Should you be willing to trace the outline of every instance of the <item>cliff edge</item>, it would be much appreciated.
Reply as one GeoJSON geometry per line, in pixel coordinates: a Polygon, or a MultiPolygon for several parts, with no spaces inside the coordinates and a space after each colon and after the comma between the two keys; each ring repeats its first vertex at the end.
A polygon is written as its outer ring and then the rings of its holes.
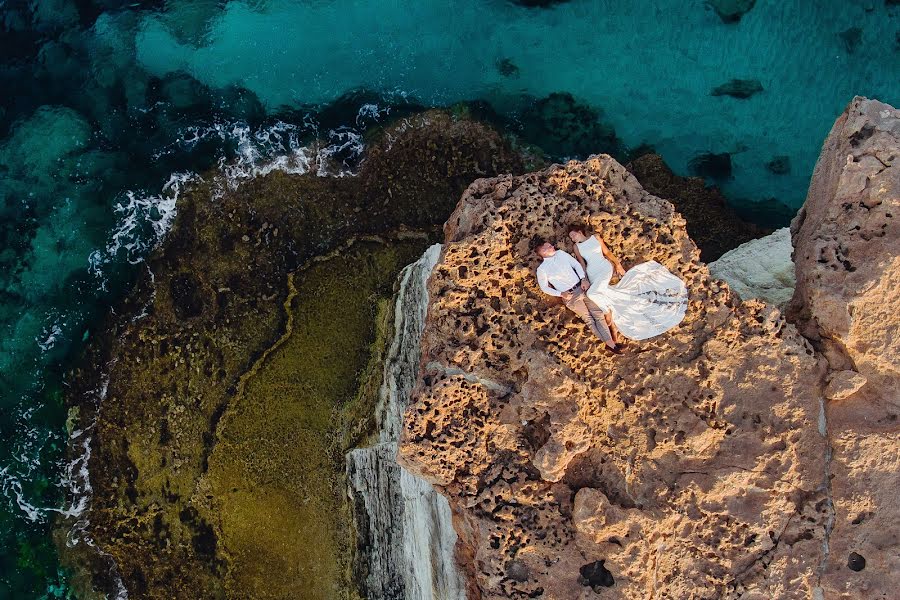
{"type": "MultiPolygon", "coordinates": [[[[471,184],[445,227],[445,247],[429,282],[430,307],[422,340],[421,372],[407,412],[400,457],[407,467],[437,485],[450,501],[459,540],[457,554],[469,577],[469,598],[737,598],[880,597],[898,583],[896,526],[877,514],[894,515],[881,491],[871,490],[868,503],[856,500],[864,481],[852,482],[852,473],[871,473],[879,485],[896,488],[896,405],[880,398],[880,428],[873,434],[857,434],[862,425],[836,413],[834,388],[858,377],[881,378],[855,372],[852,355],[838,365],[816,336],[811,342],[775,308],[757,300],[740,301],[725,284],[711,278],[673,205],[646,192],[632,175],[609,156],[599,156],[523,176],[483,179],[471,184]],[[539,289],[533,275],[540,259],[529,250],[534,236],[546,237],[570,251],[565,232],[571,223],[586,223],[599,232],[627,268],[654,259],[686,281],[691,303],[681,326],[646,342],[629,342],[622,355],[607,354],[576,317],[539,289]],[[877,539],[847,533],[865,503],[867,517],[883,529],[877,539]],[[859,547],[869,547],[869,568],[848,553],[859,547]],[[848,429],[837,442],[832,419],[845,419],[848,429]],[[853,497],[854,516],[848,514],[844,495],[853,497]]],[[[844,146],[831,138],[849,135],[837,125],[827,143],[810,191],[825,190],[793,227],[796,253],[819,234],[809,229],[844,218],[830,213],[835,196],[821,180],[835,175],[821,165],[844,146]]],[[[897,313],[900,298],[879,288],[897,277],[896,231],[888,225],[867,250],[891,273],[858,293],[879,293],[888,315],[897,313]]],[[[819,310],[805,292],[819,285],[808,264],[798,259],[794,314],[806,336],[819,310]]],[[[873,165],[868,177],[886,205],[896,207],[896,183],[880,184],[873,165]]],[[[896,140],[892,151],[875,156],[882,165],[895,161],[896,140]]],[[[865,350],[875,355],[891,348],[884,344],[865,350]]],[[[873,400],[849,412],[870,409],[873,400]]]]}
{"type": "Polygon", "coordinates": [[[882,102],[856,97],[837,120],[824,145],[812,179],[806,203],[792,224],[797,286],[788,312],[830,365],[824,390],[832,458],[829,466],[834,517],[829,524],[829,554],[823,566],[822,587],[826,598],[895,598],[900,581],[900,431],[900,233],[900,111],[882,102]]]}

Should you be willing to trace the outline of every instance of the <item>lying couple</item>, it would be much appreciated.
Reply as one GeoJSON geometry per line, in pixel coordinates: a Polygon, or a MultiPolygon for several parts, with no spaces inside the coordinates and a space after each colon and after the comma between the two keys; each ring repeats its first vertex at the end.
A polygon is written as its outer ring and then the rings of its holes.
{"type": "Polygon", "coordinates": [[[657,261],[643,262],[626,272],[598,234],[588,236],[584,227],[574,226],[569,229],[569,236],[574,244],[575,257],[555,247],[545,240],[536,241],[535,252],[544,259],[536,272],[539,286],[545,293],[562,298],[567,307],[584,320],[594,334],[614,352],[618,352],[618,346],[623,340],[622,336],[635,340],[641,340],[656,336],[678,325],[685,316],[688,296],[685,284],[657,261]],[[622,278],[614,285],[609,285],[614,272],[622,278]]]}

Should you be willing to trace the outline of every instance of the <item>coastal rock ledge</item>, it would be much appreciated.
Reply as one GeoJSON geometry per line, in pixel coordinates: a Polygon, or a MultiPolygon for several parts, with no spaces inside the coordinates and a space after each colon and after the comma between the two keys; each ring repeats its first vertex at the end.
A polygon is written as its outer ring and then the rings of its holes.
{"type": "MultiPolygon", "coordinates": [[[[625,168],[606,155],[518,177],[505,176],[473,182],[445,226],[445,246],[428,283],[430,303],[422,340],[420,374],[407,411],[400,452],[403,465],[433,483],[449,500],[458,536],[457,557],[468,577],[468,598],[669,598],[686,599],[887,598],[900,583],[896,518],[898,433],[896,392],[880,385],[897,371],[885,355],[887,374],[879,378],[877,353],[892,351],[890,342],[866,347],[855,337],[853,344],[865,358],[858,373],[852,352],[826,348],[825,335],[842,349],[841,336],[857,335],[852,311],[843,329],[821,321],[811,341],[776,308],[758,300],[741,301],[723,282],[711,278],[673,205],[646,192],[625,168]],[[680,326],[656,339],[627,343],[621,356],[607,353],[574,315],[539,290],[533,275],[540,259],[530,251],[534,236],[546,237],[569,251],[566,228],[581,222],[599,231],[626,268],[654,259],[685,280],[691,295],[687,316],[680,326]],[[841,412],[839,430],[829,420],[837,403],[852,407],[841,412]]],[[[837,124],[821,156],[804,214],[794,225],[795,252],[825,228],[837,248],[849,248],[840,236],[863,236],[840,226],[842,189],[861,178],[841,175],[840,170],[861,171],[837,138],[855,135],[837,124]]],[[[869,124],[880,151],[864,155],[877,158],[885,169],[871,176],[884,214],[897,210],[898,111],[857,97],[841,119],[878,120],[869,124]]],[[[872,302],[866,294],[879,293],[886,325],[896,327],[900,298],[879,288],[897,279],[896,226],[886,222],[859,252],[874,266],[864,271],[872,284],[843,292],[847,302],[872,302]],[[878,279],[875,264],[891,272],[878,279]]],[[[806,336],[817,323],[817,278],[808,273],[822,261],[798,261],[796,307],[806,336]]],[[[853,121],[858,132],[870,127],[853,121]]]]}

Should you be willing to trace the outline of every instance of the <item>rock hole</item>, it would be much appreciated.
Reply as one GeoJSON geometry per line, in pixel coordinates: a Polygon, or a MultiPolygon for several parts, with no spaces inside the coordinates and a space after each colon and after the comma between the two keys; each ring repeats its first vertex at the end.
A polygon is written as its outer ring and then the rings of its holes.
{"type": "Polygon", "coordinates": [[[591,587],[598,591],[596,588],[601,587],[612,587],[615,582],[611,572],[604,567],[605,560],[599,560],[583,565],[579,571],[581,576],[580,581],[584,586],[591,587]]]}
{"type": "Polygon", "coordinates": [[[527,581],[529,577],[529,571],[527,567],[523,562],[516,560],[512,560],[507,563],[506,568],[506,576],[513,580],[522,583],[527,581]]]}
{"type": "Polygon", "coordinates": [[[857,572],[862,571],[866,565],[866,561],[864,557],[855,552],[851,552],[849,555],[847,565],[850,570],[857,572]]]}
{"type": "Polygon", "coordinates": [[[866,124],[857,132],[851,135],[849,139],[851,146],[856,147],[862,142],[868,139],[874,134],[875,130],[874,126],[870,124],[866,124]]]}

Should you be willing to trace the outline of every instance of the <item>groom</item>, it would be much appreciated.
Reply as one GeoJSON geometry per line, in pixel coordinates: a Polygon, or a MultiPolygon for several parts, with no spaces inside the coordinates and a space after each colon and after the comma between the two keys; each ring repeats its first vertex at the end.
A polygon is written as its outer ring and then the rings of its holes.
{"type": "Polygon", "coordinates": [[[540,289],[550,295],[562,298],[566,306],[584,320],[594,334],[615,352],[616,347],[607,324],[602,309],[585,296],[590,284],[580,263],[568,253],[556,249],[551,243],[540,239],[535,246],[535,251],[543,260],[536,273],[540,289]]]}

